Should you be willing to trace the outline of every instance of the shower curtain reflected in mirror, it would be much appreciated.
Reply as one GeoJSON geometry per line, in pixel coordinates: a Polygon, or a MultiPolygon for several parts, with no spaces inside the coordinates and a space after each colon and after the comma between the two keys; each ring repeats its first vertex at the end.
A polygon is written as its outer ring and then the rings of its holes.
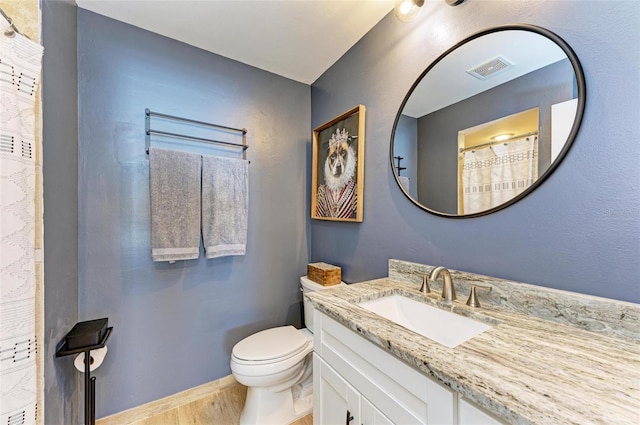
{"type": "Polygon", "coordinates": [[[529,136],[512,140],[508,142],[466,151],[462,153],[459,160],[463,161],[461,179],[459,187],[462,193],[459,209],[459,214],[471,214],[489,210],[514,198],[533,184],[538,179],[538,136],[529,136]]]}

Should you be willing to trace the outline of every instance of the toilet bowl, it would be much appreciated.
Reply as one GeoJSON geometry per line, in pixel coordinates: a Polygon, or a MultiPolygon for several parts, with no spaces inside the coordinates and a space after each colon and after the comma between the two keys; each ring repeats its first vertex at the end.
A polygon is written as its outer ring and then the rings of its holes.
{"type": "MultiPolygon", "coordinates": [[[[312,356],[313,346],[312,323],[312,308],[307,301],[303,301],[304,316],[307,327],[299,330],[292,326],[283,326],[264,330],[249,336],[239,342],[233,347],[230,364],[233,375],[237,381],[247,387],[247,395],[240,419],[240,425],[256,425],[261,424],[286,425],[312,412],[312,356]]],[[[311,281],[305,276],[300,279],[303,293],[330,288],[311,281]]]]}

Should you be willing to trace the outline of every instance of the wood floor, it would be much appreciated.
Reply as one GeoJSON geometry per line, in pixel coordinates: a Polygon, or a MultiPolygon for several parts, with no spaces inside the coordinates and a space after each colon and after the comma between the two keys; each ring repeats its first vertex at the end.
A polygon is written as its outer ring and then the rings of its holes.
{"type": "MultiPolygon", "coordinates": [[[[237,384],[206,397],[194,401],[141,420],[131,423],[131,425],[233,425],[239,423],[240,414],[243,406],[246,395],[246,387],[242,385],[237,384]]],[[[293,423],[292,425],[312,425],[312,416],[308,415],[293,423]]]]}

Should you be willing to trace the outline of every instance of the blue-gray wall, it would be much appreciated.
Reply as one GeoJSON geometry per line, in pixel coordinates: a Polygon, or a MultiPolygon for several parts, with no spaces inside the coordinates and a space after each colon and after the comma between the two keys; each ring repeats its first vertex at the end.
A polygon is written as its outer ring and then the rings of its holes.
{"type": "Polygon", "coordinates": [[[390,14],[312,85],[312,127],[317,126],[359,103],[367,105],[364,205],[364,220],[362,224],[311,221],[311,261],[324,261],[342,266],[344,280],[352,282],[386,275],[387,259],[393,258],[432,264],[545,286],[635,302],[640,302],[640,145],[637,138],[640,133],[640,49],[640,8],[635,1],[487,1],[469,0],[457,7],[448,7],[444,1],[426,2],[421,16],[414,23],[402,24],[390,14]],[[584,67],[587,85],[587,102],[583,125],[573,146],[561,165],[535,192],[511,207],[488,216],[470,219],[447,219],[428,214],[407,200],[396,185],[389,163],[389,141],[395,116],[405,94],[419,74],[446,49],[471,34],[489,27],[514,23],[527,23],[545,27],[559,35],[572,46],[584,67]]]}
{"type": "Polygon", "coordinates": [[[45,424],[50,425],[78,423],[79,397],[78,374],[73,366],[71,357],[55,358],[56,346],[78,320],[78,240],[77,223],[78,189],[77,158],[78,152],[77,93],[76,4],[70,1],[45,1],[41,3],[42,17],[42,40],[45,50],[42,75],[43,133],[44,267],[44,358],[45,424]]]}
{"type": "Polygon", "coordinates": [[[310,137],[310,87],[101,16],[78,9],[79,169],[79,250],[79,320],[108,317],[114,328],[105,362],[97,371],[97,417],[108,415],[229,375],[230,352],[234,344],[254,331],[289,323],[300,325],[299,277],[305,273],[308,260],[308,172],[310,137]],[[250,205],[247,255],[210,260],[179,261],[172,265],[151,262],[148,178],[148,159],[144,149],[144,108],[156,111],[248,129],[250,205]]]}

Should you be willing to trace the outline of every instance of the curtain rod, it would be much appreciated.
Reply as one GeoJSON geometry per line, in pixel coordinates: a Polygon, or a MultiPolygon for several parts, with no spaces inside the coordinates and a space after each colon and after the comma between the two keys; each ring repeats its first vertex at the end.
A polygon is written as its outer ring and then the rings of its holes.
{"type": "Polygon", "coordinates": [[[459,148],[459,154],[467,151],[494,145],[499,144],[505,144],[516,140],[517,139],[534,135],[538,135],[538,131],[513,136],[505,140],[499,141],[495,141],[482,144],[470,147],[464,148],[459,148]]]}
{"type": "Polygon", "coordinates": [[[13,22],[12,18],[10,18],[0,7],[0,14],[6,19],[9,24],[9,26],[4,32],[4,36],[10,37],[14,37],[16,33],[22,35],[22,33],[21,33],[13,22]]]}

